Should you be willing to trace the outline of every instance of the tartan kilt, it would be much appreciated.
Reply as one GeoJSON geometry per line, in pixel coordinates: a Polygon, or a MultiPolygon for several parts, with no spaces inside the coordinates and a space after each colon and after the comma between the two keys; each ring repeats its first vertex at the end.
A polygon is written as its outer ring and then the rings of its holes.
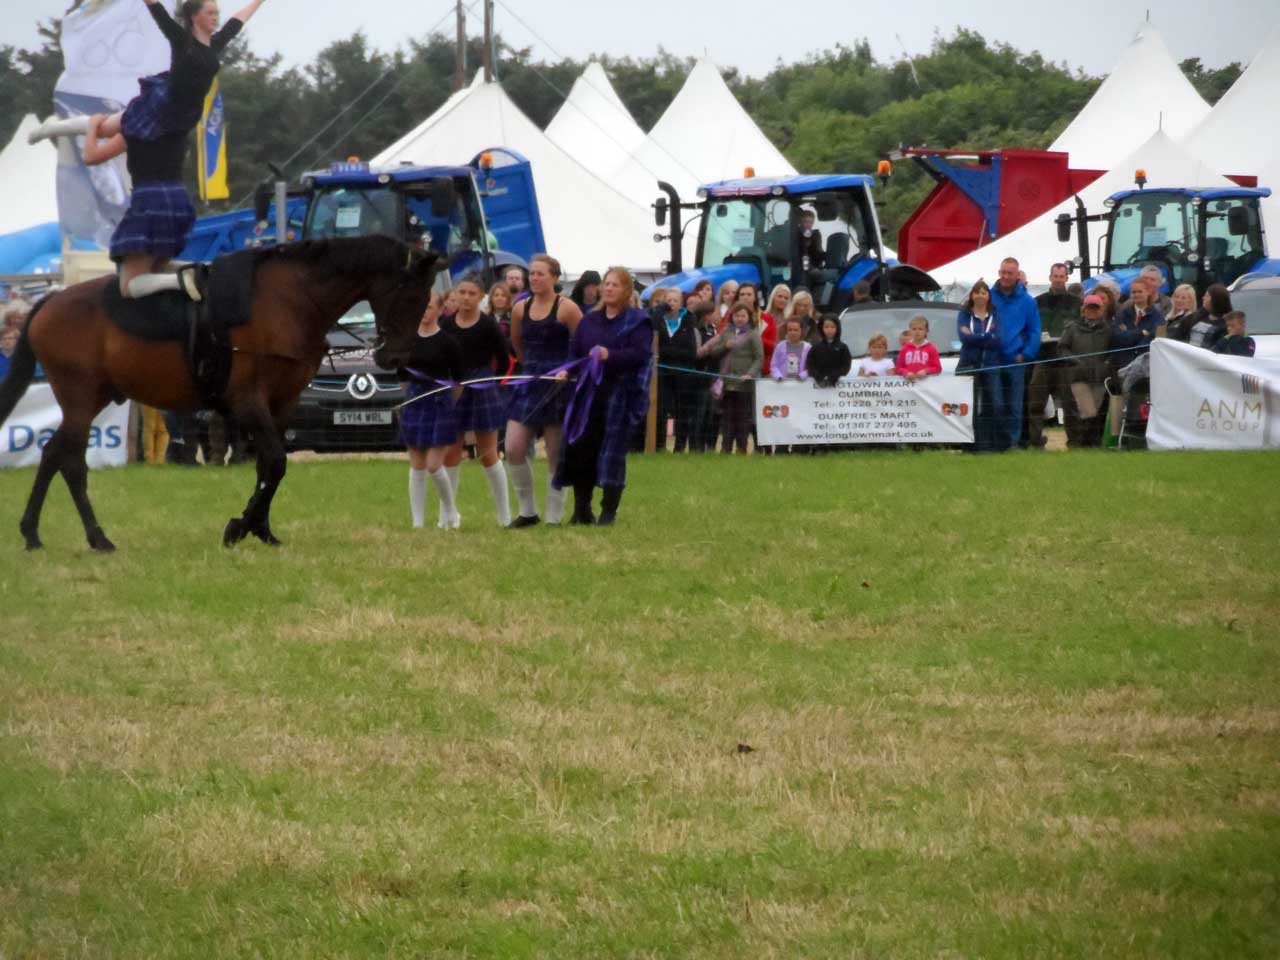
{"type": "Polygon", "coordinates": [[[119,260],[128,255],[143,254],[159,257],[172,258],[183,250],[195,222],[195,213],[185,187],[180,182],[146,182],[134,185],[129,207],[113,234],[110,244],[110,255],[113,260],[119,260]]]}
{"type": "MultiPolygon", "coordinates": [[[[514,383],[507,409],[507,418],[529,427],[559,426],[563,423],[573,385],[566,382],[562,383],[550,380],[530,380],[514,383]]],[[[534,364],[525,367],[520,373],[541,376],[561,364],[534,364]]]]}
{"type": "MultiPolygon", "coordinates": [[[[451,390],[445,389],[427,398],[410,403],[400,409],[400,437],[406,447],[418,449],[451,445],[456,442],[459,434],[457,417],[451,390]]],[[[406,389],[407,399],[411,399],[438,388],[438,384],[410,381],[406,389]]]]}
{"type": "Polygon", "coordinates": [[[619,385],[608,398],[604,433],[597,461],[597,486],[626,486],[626,458],[636,427],[645,419],[648,409],[648,384],[650,368],[646,367],[637,377],[619,385]]]}
{"type": "Polygon", "coordinates": [[[199,110],[188,117],[169,119],[169,76],[168,71],[139,79],[140,91],[139,95],[130,100],[121,117],[121,132],[128,139],[152,141],[167,135],[190,132],[200,121],[199,110]]]}
{"type": "MultiPolygon", "coordinates": [[[[506,405],[497,382],[478,387],[465,387],[456,407],[457,428],[459,434],[469,431],[495,431],[505,425],[507,418],[506,405]]],[[[470,380],[494,376],[493,371],[487,367],[467,371],[462,380],[470,380]]]]}

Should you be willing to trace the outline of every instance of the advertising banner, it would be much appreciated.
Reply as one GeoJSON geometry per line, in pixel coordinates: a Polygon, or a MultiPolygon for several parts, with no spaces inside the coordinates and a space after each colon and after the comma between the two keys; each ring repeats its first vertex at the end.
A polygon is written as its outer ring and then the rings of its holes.
{"type": "MultiPolygon", "coordinates": [[[[0,468],[8,468],[38,465],[43,449],[61,423],[62,413],[48,384],[35,384],[30,387],[13,412],[0,427],[0,468]]],[[[126,404],[109,404],[93,421],[86,455],[89,468],[123,466],[127,461],[127,437],[130,406],[126,404]]]]}
{"type": "Polygon", "coordinates": [[[900,378],[852,378],[840,381],[835,387],[820,388],[811,381],[787,381],[761,380],[756,383],[756,425],[760,445],[908,443],[973,444],[973,378],[966,376],[934,376],[913,382],[900,378]]]}
{"type": "Polygon", "coordinates": [[[1151,348],[1151,409],[1146,438],[1151,449],[1257,449],[1280,447],[1280,360],[1227,356],[1167,339],[1156,339],[1151,348]]]}

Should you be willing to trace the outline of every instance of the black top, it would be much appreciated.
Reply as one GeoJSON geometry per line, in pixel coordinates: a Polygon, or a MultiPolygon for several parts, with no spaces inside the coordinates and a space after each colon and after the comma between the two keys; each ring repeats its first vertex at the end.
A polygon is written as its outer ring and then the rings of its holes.
{"type": "Polygon", "coordinates": [[[398,370],[399,379],[406,380],[419,374],[433,379],[459,381],[463,378],[462,351],[455,337],[442,329],[437,333],[426,336],[419,334],[414,337],[405,365],[398,370]]]}
{"type": "Polygon", "coordinates": [[[208,46],[199,42],[185,29],[174,21],[161,1],[147,5],[150,13],[171,46],[169,119],[176,120],[194,115],[198,118],[205,99],[219,70],[219,53],[238,35],[244,24],[234,16],[211,38],[208,46]]]}
{"type": "Polygon", "coordinates": [[[480,369],[489,369],[502,373],[507,370],[509,354],[499,326],[492,316],[481,312],[478,321],[469,327],[463,328],[458,325],[456,315],[442,318],[440,322],[442,329],[456,337],[462,353],[463,369],[468,372],[480,369]]]}
{"type": "Polygon", "coordinates": [[[127,138],[126,166],[134,184],[162,181],[182,181],[185,156],[189,138],[186,133],[167,134],[155,140],[138,140],[127,138]]]}

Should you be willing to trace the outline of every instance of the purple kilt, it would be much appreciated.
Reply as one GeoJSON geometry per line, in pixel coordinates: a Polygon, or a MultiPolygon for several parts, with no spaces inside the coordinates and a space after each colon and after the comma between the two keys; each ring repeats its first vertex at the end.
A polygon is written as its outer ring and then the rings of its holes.
{"type": "Polygon", "coordinates": [[[113,260],[119,260],[128,255],[143,254],[167,258],[174,257],[185,247],[196,218],[189,196],[184,186],[178,182],[146,182],[134,185],[129,207],[113,234],[110,244],[110,255],[113,260]]]}
{"type": "MultiPolygon", "coordinates": [[[[433,395],[410,403],[400,409],[400,437],[405,446],[417,449],[452,445],[457,439],[460,432],[451,390],[443,389],[433,395]]],[[[438,388],[437,383],[410,381],[406,389],[407,399],[411,399],[438,388]]]]}
{"type": "MultiPolygon", "coordinates": [[[[568,382],[535,379],[526,381],[519,381],[512,386],[512,392],[507,410],[507,418],[529,427],[559,426],[563,422],[572,388],[568,382]]],[[[524,366],[520,373],[536,376],[541,376],[562,365],[562,361],[556,364],[529,363],[524,366]]]]}
{"type": "MultiPolygon", "coordinates": [[[[507,417],[502,391],[497,380],[465,387],[456,407],[457,427],[459,435],[468,431],[496,431],[505,424],[507,417]]],[[[461,378],[465,381],[495,376],[491,369],[485,367],[469,371],[461,378]]]]}

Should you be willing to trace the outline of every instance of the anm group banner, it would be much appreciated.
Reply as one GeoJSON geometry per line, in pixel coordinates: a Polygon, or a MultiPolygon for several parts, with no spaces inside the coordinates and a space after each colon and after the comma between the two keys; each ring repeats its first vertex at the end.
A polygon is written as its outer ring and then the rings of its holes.
{"type": "Polygon", "coordinates": [[[1156,339],[1151,347],[1151,412],[1146,435],[1147,445],[1153,449],[1249,449],[1280,448],[1280,360],[1229,356],[1166,339],[1156,339]]]}
{"type": "Polygon", "coordinates": [[[761,445],[909,443],[973,444],[973,384],[970,376],[937,375],[913,382],[900,378],[849,378],[830,388],[819,388],[812,380],[792,381],[757,380],[755,387],[757,437],[761,445]]]}

